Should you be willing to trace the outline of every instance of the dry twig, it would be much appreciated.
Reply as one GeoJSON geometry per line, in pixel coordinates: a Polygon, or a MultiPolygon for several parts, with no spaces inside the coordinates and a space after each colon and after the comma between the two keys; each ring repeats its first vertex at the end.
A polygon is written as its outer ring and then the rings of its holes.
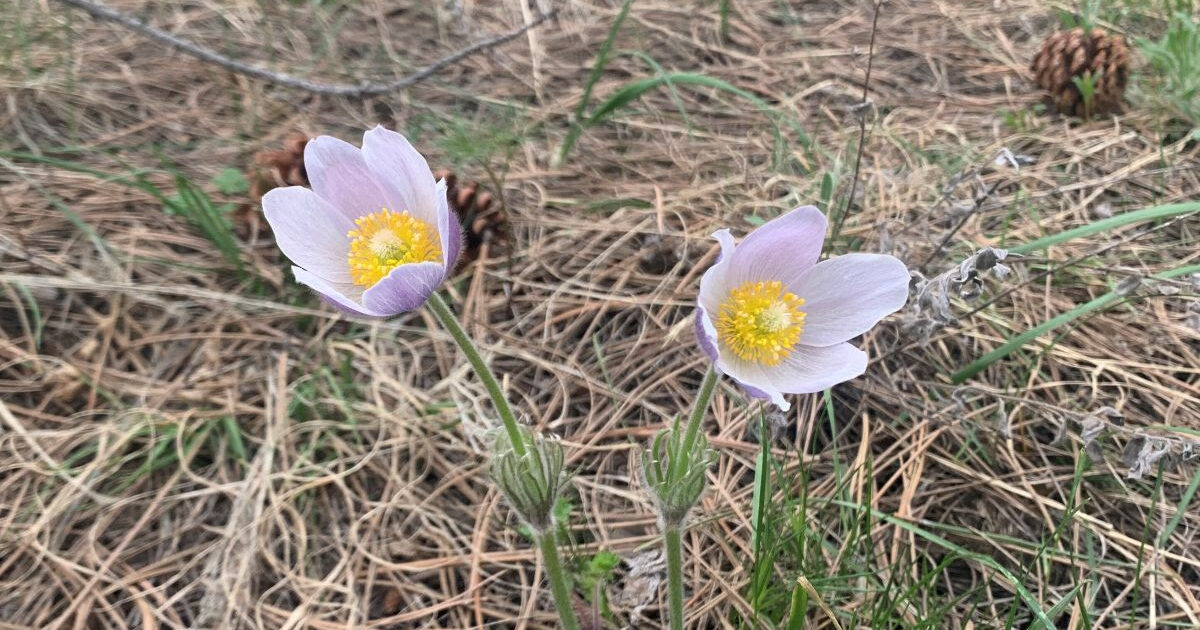
{"type": "Polygon", "coordinates": [[[404,89],[429,78],[442,68],[460,61],[472,55],[508,42],[555,16],[555,10],[539,15],[531,21],[513,30],[478,42],[444,57],[414,73],[387,83],[364,82],[358,85],[321,83],[252,65],[229,57],[175,36],[135,18],[90,0],[57,0],[63,3],[86,11],[95,17],[117,23],[154,40],[204,61],[216,64],[233,72],[282,85],[324,95],[359,97],[375,96],[404,89]]]}

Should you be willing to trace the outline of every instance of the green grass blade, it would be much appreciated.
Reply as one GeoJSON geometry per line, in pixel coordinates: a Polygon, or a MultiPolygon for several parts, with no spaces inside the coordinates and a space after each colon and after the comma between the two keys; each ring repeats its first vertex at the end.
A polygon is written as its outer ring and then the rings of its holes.
{"type": "MultiPolygon", "coordinates": [[[[952,376],[952,383],[960,384],[993,363],[1007,356],[1043,334],[1084,316],[1108,307],[1122,300],[1125,296],[1114,290],[1046,321],[1013,337],[999,347],[974,361],[952,376]]],[[[1151,276],[1157,279],[1167,279],[1194,273],[1200,273],[1200,265],[1189,265],[1151,276]]]]}
{"type": "Polygon", "coordinates": [[[759,559],[760,544],[766,509],[765,502],[770,498],[770,468],[772,464],[770,453],[770,438],[767,432],[765,413],[760,407],[759,421],[760,425],[760,432],[759,436],[760,448],[756,460],[752,501],[752,513],[751,518],[753,525],[751,541],[750,545],[756,556],[756,563],[759,559]]]}
{"type": "Polygon", "coordinates": [[[632,4],[632,0],[626,0],[613,23],[605,40],[599,50],[591,72],[585,84],[584,91],[576,111],[576,121],[582,121],[593,90],[609,60],[609,56],[617,35],[625,20],[632,4]]]}
{"type": "MultiPolygon", "coordinates": [[[[675,72],[633,81],[615,92],[588,117],[570,130],[559,152],[558,161],[562,162],[573,148],[582,132],[602,122],[614,113],[646,93],[663,86],[690,85],[713,88],[740,97],[768,114],[774,115],[775,111],[772,106],[754,94],[719,79],[705,75],[685,72],[675,72]]],[[[805,135],[802,140],[806,145],[809,139],[805,135]]]]}
{"type": "MultiPolygon", "coordinates": [[[[1083,584],[1076,584],[1072,589],[1047,611],[1046,616],[1050,618],[1055,618],[1062,614],[1073,602],[1083,584]]],[[[1030,630],[1043,630],[1046,626],[1039,620],[1030,625],[1030,630]]]]}
{"type": "Polygon", "coordinates": [[[1165,548],[1167,543],[1175,530],[1177,528],[1200,487],[1200,468],[1194,472],[1190,483],[1184,492],[1175,513],[1172,517],[1165,528],[1161,533],[1158,540],[1158,546],[1165,548]]]}
{"type": "MultiPolygon", "coordinates": [[[[686,127],[690,133],[692,129],[692,124],[681,96],[673,83],[668,82],[667,85],[672,100],[680,114],[684,122],[686,127]]],[[[631,51],[628,54],[642,60],[658,75],[667,75],[668,73],[653,57],[641,51],[631,51]]]]}
{"type": "Polygon", "coordinates": [[[1025,254],[1050,247],[1070,240],[1120,228],[1130,224],[1170,218],[1192,212],[1200,212],[1200,202],[1188,202],[1184,203],[1157,206],[1118,215],[1069,230],[1054,234],[1009,248],[1010,253],[1025,254]]]}
{"type": "Polygon", "coordinates": [[[794,586],[791,598],[787,623],[786,630],[803,630],[805,618],[807,613],[808,605],[808,595],[807,591],[801,583],[797,582],[794,586]]]}
{"type": "Polygon", "coordinates": [[[37,300],[29,289],[29,288],[21,284],[15,284],[16,290],[25,302],[29,312],[29,316],[33,330],[31,331],[34,349],[39,350],[41,349],[44,326],[45,323],[37,300]]]}
{"type": "Polygon", "coordinates": [[[43,164],[94,176],[105,182],[113,182],[144,191],[160,200],[164,199],[164,196],[158,188],[144,179],[142,170],[133,173],[134,179],[123,176],[95,169],[78,162],[22,152],[0,151],[0,156],[9,157],[13,159],[43,164]]]}
{"type": "MultiPolygon", "coordinates": [[[[63,214],[65,218],[90,240],[98,252],[107,257],[111,257],[115,250],[99,233],[95,228],[88,223],[65,202],[57,196],[50,192],[35,179],[29,179],[30,184],[50,203],[63,214]]],[[[56,166],[58,161],[51,158],[18,152],[0,151],[0,157],[36,162],[56,166]]],[[[75,170],[103,176],[105,174],[85,168],[78,168],[74,169],[64,166],[70,170],[75,170]]]]}
{"type": "Polygon", "coordinates": [[[240,271],[242,266],[239,247],[227,219],[204,192],[181,175],[176,175],[176,183],[179,195],[178,202],[168,200],[164,201],[191,222],[220,251],[222,255],[240,271]]]}
{"type": "Polygon", "coordinates": [[[832,173],[827,172],[823,175],[820,189],[818,206],[822,212],[828,215],[830,211],[832,201],[835,188],[835,183],[832,173]]]}
{"type": "Polygon", "coordinates": [[[236,420],[233,416],[225,416],[220,419],[223,432],[229,444],[230,451],[240,462],[247,462],[247,457],[245,443],[241,433],[241,429],[236,420]]]}

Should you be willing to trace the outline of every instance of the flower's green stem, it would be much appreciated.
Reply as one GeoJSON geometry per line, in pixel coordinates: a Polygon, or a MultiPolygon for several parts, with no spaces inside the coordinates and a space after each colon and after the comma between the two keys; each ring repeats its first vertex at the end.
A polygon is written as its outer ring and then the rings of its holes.
{"type": "MultiPolygon", "coordinates": [[[[428,301],[433,314],[450,334],[468,359],[477,375],[483,382],[495,407],[501,418],[515,454],[524,459],[529,452],[523,434],[498,381],[472,341],[461,326],[450,308],[438,293],[432,293],[428,301]]],[[[566,630],[581,630],[572,605],[571,593],[558,551],[554,524],[536,535],[562,626],[566,630]]]]}
{"type": "Polygon", "coordinates": [[[683,453],[690,453],[695,441],[719,379],[719,376],[714,365],[710,365],[705,375],[699,392],[690,415],[683,445],[683,453]]]}
{"type": "Polygon", "coordinates": [[[438,293],[433,292],[427,302],[434,315],[449,333],[466,356],[477,375],[483,382],[495,407],[503,422],[514,451],[522,457],[527,451],[518,423],[496,378],[469,337],[461,326],[450,308],[438,293]]]}
{"type": "MultiPolygon", "coordinates": [[[[719,377],[715,365],[710,365],[704,377],[689,418],[681,449],[672,456],[668,464],[670,483],[679,483],[679,476],[685,468],[695,465],[691,460],[702,423],[716,388],[719,377]]],[[[668,573],[669,621],[671,630],[683,630],[683,599],[681,522],[666,522],[663,531],[668,573]]]]}
{"type": "Polygon", "coordinates": [[[664,530],[664,539],[668,576],[668,591],[670,615],[669,620],[671,630],[683,630],[684,625],[683,604],[682,563],[682,552],[681,529],[676,525],[668,525],[664,530]]]}
{"type": "Polygon", "coordinates": [[[581,627],[577,618],[572,604],[571,593],[558,552],[556,536],[553,525],[537,536],[557,610],[559,614],[562,628],[566,630],[580,630],[581,627]]]}

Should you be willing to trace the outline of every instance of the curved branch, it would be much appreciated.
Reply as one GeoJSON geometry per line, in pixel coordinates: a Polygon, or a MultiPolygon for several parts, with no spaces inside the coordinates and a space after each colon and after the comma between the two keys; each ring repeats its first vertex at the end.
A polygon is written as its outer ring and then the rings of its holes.
{"type": "Polygon", "coordinates": [[[82,9],[97,18],[117,23],[158,42],[201,60],[218,65],[236,73],[262,80],[319,94],[327,95],[361,97],[374,96],[406,88],[428,78],[444,67],[458,62],[472,55],[512,40],[555,16],[555,11],[540,15],[534,20],[506,33],[480,41],[447,56],[414,73],[387,83],[364,82],[358,85],[320,83],[292,75],[276,72],[231,58],[156,28],[134,17],[127,15],[91,0],[57,0],[64,4],[82,9]]]}

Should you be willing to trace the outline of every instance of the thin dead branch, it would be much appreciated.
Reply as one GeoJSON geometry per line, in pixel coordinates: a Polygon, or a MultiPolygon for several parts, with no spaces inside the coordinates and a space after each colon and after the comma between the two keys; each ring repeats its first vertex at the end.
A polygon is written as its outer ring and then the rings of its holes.
{"type": "Polygon", "coordinates": [[[90,0],[56,0],[62,3],[84,10],[95,17],[116,23],[156,41],[206,62],[215,64],[236,73],[277,84],[318,94],[361,98],[385,94],[402,90],[431,77],[444,67],[457,63],[471,56],[510,41],[554,17],[556,10],[541,14],[522,26],[499,35],[475,43],[442,58],[416,72],[386,83],[364,81],[357,85],[322,83],[256,66],[234,59],[173,35],[135,18],[90,0]]]}

